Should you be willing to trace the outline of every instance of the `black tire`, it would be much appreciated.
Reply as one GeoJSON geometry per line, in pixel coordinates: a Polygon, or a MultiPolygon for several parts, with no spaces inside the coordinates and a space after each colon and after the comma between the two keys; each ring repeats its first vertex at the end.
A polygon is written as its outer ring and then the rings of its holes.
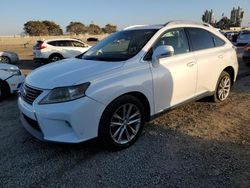
{"type": "Polygon", "coordinates": [[[10,58],[6,56],[0,56],[0,63],[5,63],[10,64],[11,62],[10,58]]]}
{"type": "MultiPolygon", "coordinates": [[[[144,108],[142,104],[136,97],[128,95],[125,95],[120,97],[115,100],[109,105],[108,105],[103,114],[100,122],[99,129],[99,137],[102,142],[108,147],[115,150],[119,150],[124,149],[134,144],[140,135],[143,129],[145,122],[145,112],[144,108]],[[115,130],[112,130],[116,128],[115,127],[111,122],[115,116],[115,113],[118,114],[119,110],[125,106],[125,110],[127,104],[129,109],[131,104],[132,105],[131,109],[128,114],[132,113],[136,113],[131,116],[126,118],[126,124],[119,127],[115,130]],[[125,143],[119,143],[115,139],[113,133],[118,131],[118,129],[123,129],[123,131],[121,130],[118,136],[119,138],[121,133],[124,138],[124,133],[128,139],[129,132],[132,136],[131,141],[130,139],[125,143]],[[133,125],[129,123],[135,120],[129,119],[129,118],[139,112],[140,114],[137,116],[133,118],[138,118],[141,120],[140,121],[133,125]],[[133,128],[130,127],[135,126],[138,128],[133,127],[133,128]]],[[[124,122],[124,118],[123,120],[119,120],[119,121],[124,122]]]]}
{"type": "Polygon", "coordinates": [[[49,58],[50,63],[51,62],[55,62],[63,59],[63,56],[59,54],[52,54],[49,58]]]}
{"type": "Polygon", "coordinates": [[[4,86],[4,85],[0,80],[0,101],[5,97],[4,86]]]}
{"type": "Polygon", "coordinates": [[[228,97],[230,93],[232,84],[231,82],[232,82],[231,78],[228,72],[224,71],[223,71],[220,76],[217,82],[217,84],[215,92],[213,96],[214,103],[215,102],[221,102],[225,101],[228,97]],[[228,86],[225,86],[225,92],[227,89],[227,93],[226,91],[224,97],[221,97],[222,86],[223,84],[221,85],[222,82],[224,82],[224,80],[227,80],[228,86]]]}

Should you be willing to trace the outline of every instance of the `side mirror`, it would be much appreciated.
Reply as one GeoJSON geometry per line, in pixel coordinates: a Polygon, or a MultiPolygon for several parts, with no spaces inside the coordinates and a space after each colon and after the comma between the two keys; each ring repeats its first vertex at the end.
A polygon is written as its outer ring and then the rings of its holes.
{"type": "Polygon", "coordinates": [[[174,48],[172,46],[166,45],[160,45],[162,46],[158,46],[154,51],[152,56],[152,60],[154,64],[155,64],[159,63],[159,59],[172,56],[174,55],[174,48]]]}

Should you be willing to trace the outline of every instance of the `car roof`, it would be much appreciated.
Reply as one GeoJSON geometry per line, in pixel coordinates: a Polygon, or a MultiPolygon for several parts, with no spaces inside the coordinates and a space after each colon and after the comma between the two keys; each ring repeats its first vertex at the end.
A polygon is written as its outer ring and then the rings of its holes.
{"type": "Polygon", "coordinates": [[[160,29],[164,27],[165,26],[160,24],[158,25],[135,25],[129,26],[123,29],[124,30],[132,30],[147,29],[160,29]]]}
{"type": "Polygon", "coordinates": [[[184,25],[192,27],[198,27],[196,26],[202,27],[213,28],[210,24],[206,23],[200,23],[191,21],[179,20],[173,20],[175,21],[170,21],[164,24],[152,25],[133,25],[125,28],[124,30],[130,30],[147,29],[159,29],[163,28],[167,26],[174,26],[172,25],[176,26],[180,25],[182,26],[184,25]]]}
{"type": "Polygon", "coordinates": [[[69,38],[58,38],[56,39],[52,39],[44,40],[44,42],[48,42],[57,41],[62,41],[62,40],[66,41],[70,41],[74,40],[72,41],[84,42],[79,39],[69,38]]]}

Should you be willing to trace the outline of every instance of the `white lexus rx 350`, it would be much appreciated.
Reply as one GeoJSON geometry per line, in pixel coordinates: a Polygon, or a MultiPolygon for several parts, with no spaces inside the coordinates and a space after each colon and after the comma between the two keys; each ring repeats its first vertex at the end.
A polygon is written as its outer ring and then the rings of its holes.
{"type": "Polygon", "coordinates": [[[218,31],[209,25],[182,21],[173,21],[164,25],[142,26],[132,26],[109,36],[90,49],[78,59],[69,59],[47,65],[37,69],[28,75],[22,88],[18,103],[21,113],[21,120],[23,125],[31,134],[39,139],[48,141],[70,143],[77,143],[98,137],[110,146],[121,149],[129,146],[134,143],[139,136],[145,123],[158,114],[188,101],[210,96],[217,102],[226,100],[237,75],[238,67],[236,52],[232,44],[218,31]]]}

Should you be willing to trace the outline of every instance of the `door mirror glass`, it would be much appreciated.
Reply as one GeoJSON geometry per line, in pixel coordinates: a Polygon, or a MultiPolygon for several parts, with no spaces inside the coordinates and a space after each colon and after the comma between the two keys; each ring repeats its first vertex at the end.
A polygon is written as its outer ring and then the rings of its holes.
{"type": "Polygon", "coordinates": [[[155,65],[155,63],[159,63],[159,59],[172,56],[174,55],[174,48],[172,46],[166,45],[160,45],[162,46],[158,46],[154,51],[152,57],[152,61],[155,65]]]}

